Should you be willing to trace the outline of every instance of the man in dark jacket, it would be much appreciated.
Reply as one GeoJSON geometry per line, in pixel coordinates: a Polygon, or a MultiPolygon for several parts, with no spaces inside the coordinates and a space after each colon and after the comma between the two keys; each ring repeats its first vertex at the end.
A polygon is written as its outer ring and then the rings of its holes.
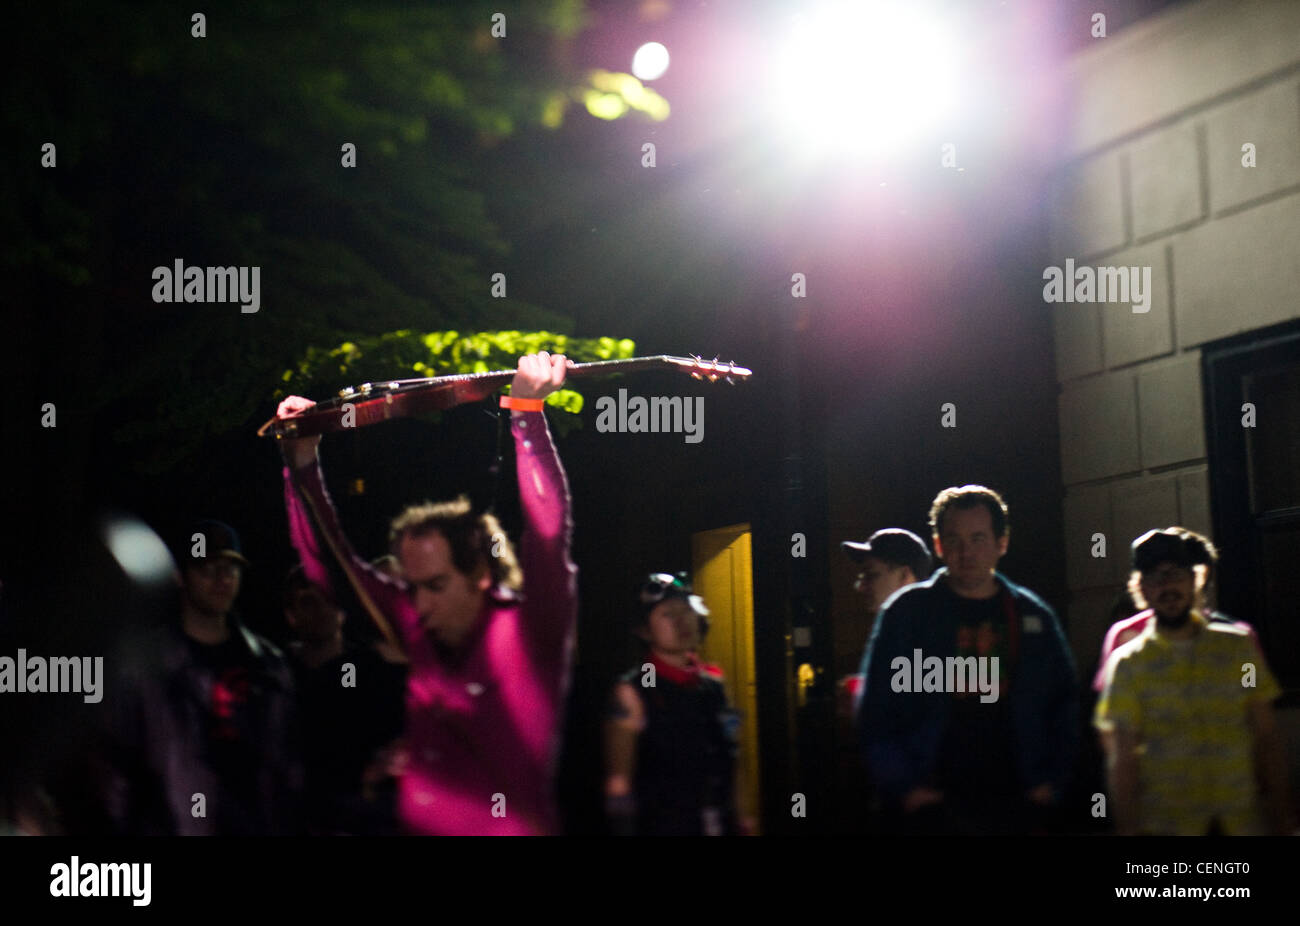
{"type": "Polygon", "coordinates": [[[936,553],[947,565],[928,580],[897,593],[881,613],[863,659],[864,686],[856,717],[864,756],[905,831],[973,834],[1024,833],[1041,829],[1047,813],[1064,792],[1078,742],[1077,685],[1070,652],[1055,613],[1037,595],[1000,575],[995,568],[1008,546],[1007,508],[999,495],[981,485],[944,489],[932,505],[930,519],[936,553]]]}
{"type": "Polygon", "coordinates": [[[735,835],[741,831],[734,785],[737,730],[740,716],[729,706],[720,668],[700,662],[695,655],[707,629],[708,609],[683,575],[656,573],[639,590],[640,610],[635,632],[647,646],[642,665],[624,674],[614,686],[610,715],[606,724],[606,811],[612,831],[618,835],[680,836],[735,835]]]}
{"type": "Polygon", "coordinates": [[[108,815],[116,832],[134,835],[254,835],[290,833],[295,828],[299,773],[294,740],[294,696],[291,672],[281,652],[267,640],[247,629],[232,612],[246,561],[235,530],[218,521],[201,521],[192,526],[176,550],[182,588],[180,620],[131,643],[116,661],[120,677],[112,690],[112,717],[105,778],[108,815]]]}

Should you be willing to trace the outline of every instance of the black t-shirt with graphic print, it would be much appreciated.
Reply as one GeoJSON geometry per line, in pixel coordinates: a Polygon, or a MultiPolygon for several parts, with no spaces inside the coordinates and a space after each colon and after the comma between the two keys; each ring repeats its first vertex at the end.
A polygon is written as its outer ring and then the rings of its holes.
{"type": "Polygon", "coordinates": [[[968,599],[953,594],[950,605],[956,612],[958,630],[952,653],[958,657],[998,658],[998,698],[992,702],[981,701],[981,691],[950,692],[951,704],[948,724],[940,747],[936,773],[936,785],[952,804],[978,805],[989,800],[1014,796],[1021,790],[1016,772],[1010,706],[1006,688],[1009,665],[1006,619],[1000,594],[987,599],[968,599]]]}
{"type": "Polygon", "coordinates": [[[250,713],[259,709],[255,664],[242,641],[233,630],[228,639],[219,644],[207,645],[188,637],[187,642],[196,664],[209,672],[213,681],[203,708],[204,735],[209,763],[224,788],[234,796],[241,806],[255,807],[260,756],[255,719],[250,713]]]}

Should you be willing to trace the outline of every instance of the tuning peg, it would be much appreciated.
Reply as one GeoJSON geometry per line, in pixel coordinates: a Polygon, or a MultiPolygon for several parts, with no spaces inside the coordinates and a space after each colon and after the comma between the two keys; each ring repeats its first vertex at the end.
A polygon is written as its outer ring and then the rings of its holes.
{"type": "Polygon", "coordinates": [[[708,377],[709,381],[715,383],[719,379],[719,375],[716,373],[711,373],[708,377]]]}
{"type": "Polygon", "coordinates": [[[693,379],[699,380],[703,380],[703,375],[698,372],[693,372],[690,374],[693,379]]]}
{"type": "Polygon", "coordinates": [[[729,375],[725,376],[725,381],[730,385],[734,385],[734,379],[729,375]]]}

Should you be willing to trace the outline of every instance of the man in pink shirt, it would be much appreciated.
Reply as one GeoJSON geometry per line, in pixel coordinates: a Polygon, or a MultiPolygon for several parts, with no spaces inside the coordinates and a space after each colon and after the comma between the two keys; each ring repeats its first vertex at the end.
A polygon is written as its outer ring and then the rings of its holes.
{"type": "MultiPolygon", "coordinates": [[[[1142,634],[1155,617],[1155,612],[1142,595],[1140,585],[1141,573],[1133,570],[1126,590],[1128,602],[1134,606],[1129,615],[1113,623],[1105,636],[1093,682],[1093,689],[1099,694],[1104,690],[1110,659],[1119,647],[1142,634]]],[[[1211,562],[1194,565],[1198,606],[1209,622],[1232,624],[1247,633],[1262,656],[1258,638],[1251,624],[1236,620],[1204,607],[1205,590],[1212,577],[1213,566],[1218,554],[1210,540],[1202,535],[1182,527],[1172,526],[1162,531],[1149,531],[1133,541],[1133,548],[1156,532],[1182,538],[1206,550],[1211,562]]]]}
{"type": "MultiPolygon", "coordinates": [[[[398,816],[407,832],[434,835],[505,835],[552,834],[558,831],[553,784],[560,713],[566,689],[576,621],[576,569],[569,556],[571,525],[567,484],[539,401],[562,386],[568,364],[564,356],[541,353],[521,357],[509,399],[524,523],[518,565],[509,542],[491,514],[474,515],[467,500],[410,507],[394,520],[389,540],[401,567],[401,579],[383,573],[355,554],[343,534],[325,488],[317,456],[318,437],[283,441],[285,494],[291,536],[309,579],[328,588],[329,578],[322,550],[328,546],[366,610],[395,629],[409,657],[404,748],[401,752],[398,816]]],[[[292,396],[281,404],[279,415],[290,416],[312,406],[308,400],[292,396]]]]}

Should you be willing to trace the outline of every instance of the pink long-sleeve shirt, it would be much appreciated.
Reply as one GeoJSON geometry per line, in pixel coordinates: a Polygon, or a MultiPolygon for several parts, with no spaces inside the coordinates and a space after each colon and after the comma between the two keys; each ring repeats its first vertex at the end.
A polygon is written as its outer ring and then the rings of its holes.
{"type": "Polygon", "coordinates": [[[408,832],[433,835],[503,835],[552,834],[559,830],[553,795],[556,752],[576,623],[576,567],[570,559],[571,523],[567,482],[542,412],[513,412],[511,418],[524,523],[518,555],[525,582],[523,597],[502,589],[489,593],[475,630],[454,663],[441,658],[421,626],[406,585],[379,572],[355,554],[341,530],[318,465],[297,471],[285,466],[285,497],[291,536],[309,580],[330,587],[322,543],[335,556],[364,605],[385,615],[403,641],[410,661],[405,722],[408,765],[399,787],[399,816],[408,832]]]}

